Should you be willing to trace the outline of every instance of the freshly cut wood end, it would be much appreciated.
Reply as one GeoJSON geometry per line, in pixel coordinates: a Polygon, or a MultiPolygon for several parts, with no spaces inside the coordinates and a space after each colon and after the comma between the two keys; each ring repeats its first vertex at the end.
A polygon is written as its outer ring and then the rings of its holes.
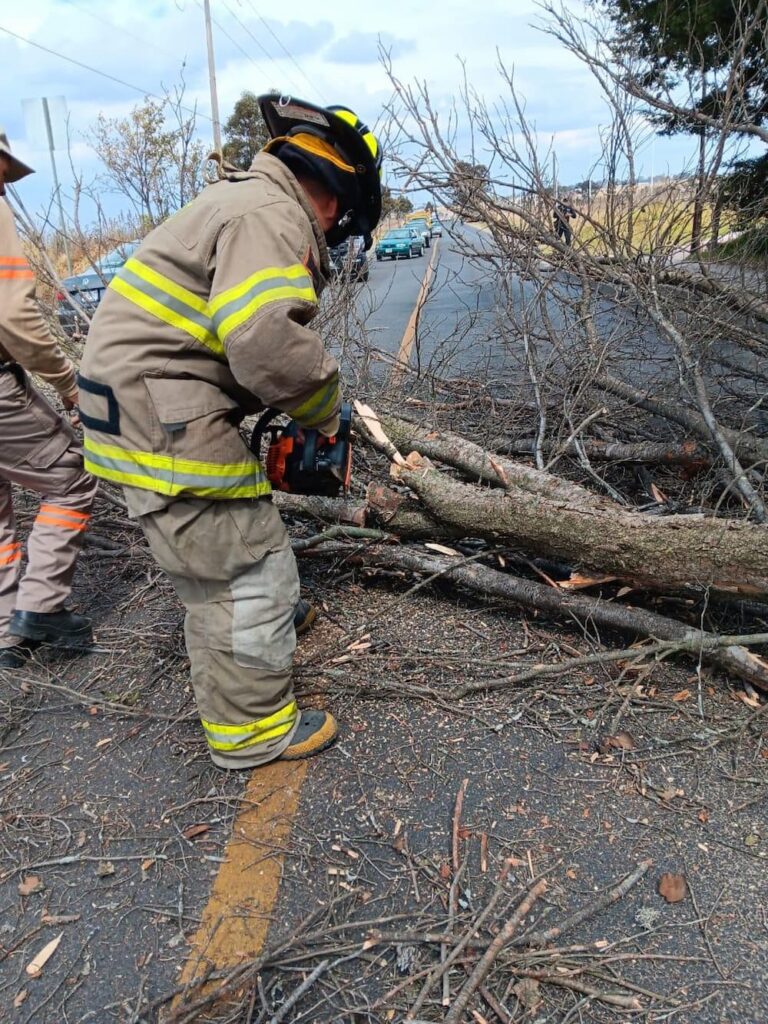
{"type": "Polygon", "coordinates": [[[405,461],[385,432],[377,415],[371,407],[355,399],[354,406],[356,413],[371,436],[386,452],[393,461],[400,464],[405,461]]]}

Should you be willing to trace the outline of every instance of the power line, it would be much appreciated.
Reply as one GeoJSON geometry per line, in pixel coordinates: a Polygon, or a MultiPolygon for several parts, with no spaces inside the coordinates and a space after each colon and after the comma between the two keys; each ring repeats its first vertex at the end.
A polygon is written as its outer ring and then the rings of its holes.
{"type": "MultiPolygon", "coordinates": [[[[152,98],[164,103],[167,98],[110,74],[67,55],[36,42],[11,30],[4,26],[0,25],[0,31],[43,52],[56,57],[108,80],[132,90],[146,97],[152,98]]],[[[198,110],[181,105],[179,109],[186,112],[203,118],[209,122],[213,119],[198,110]]]]}
{"type": "Polygon", "coordinates": [[[316,92],[324,103],[328,103],[327,99],[318,88],[316,84],[312,82],[291,53],[261,14],[255,7],[252,0],[247,0],[247,3],[270,34],[309,85],[311,89],[316,92]]]}
{"type": "MultiPolygon", "coordinates": [[[[102,29],[107,25],[116,32],[132,39],[142,44],[142,46],[149,46],[157,52],[177,60],[179,55],[159,46],[150,39],[141,36],[104,18],[101,13],[96,14],[86,6],[77,0],[63,0],[67,5],[76,7],[85,14],[94,20],[98,22],[102,29]]],[[[186,66],[186,56],[182,63],[182,68],[186,66]]]]}
{"type": "MultiPolygon", "coordinates": [[[[229,14],[250,37],[262,52],[278,69],[280,67],[275,59],[257,38],[231,9],[225,1],[224,6],[229,14]]],[[[295,80],[291,79],[293,85],[296,85],[295,80]]],[[[281,75],[283,74],[281,69],[281,75]]]]}

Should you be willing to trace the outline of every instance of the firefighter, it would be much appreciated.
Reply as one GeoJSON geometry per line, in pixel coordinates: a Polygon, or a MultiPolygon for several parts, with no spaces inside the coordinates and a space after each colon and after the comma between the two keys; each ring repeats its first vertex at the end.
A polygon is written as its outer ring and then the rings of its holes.
{"type": "MultiPolygon", "coordinates": [[[[0,669],[22,668],[32,649],[44,641],[62,647],[86,648],[91,642],[91,621],[65,607],[98,482],[84,471],[82,449],[72,427],[31,384],[27,373],[33,373],[56,389],[66,410],[75,415],[78,393],[74,368],[60,348],[37,308],[34,295],[34,275],[22,249],[8,202],[0,198],[0,669]],[[16,534],[12,500],[12,484],[39,492],[42,501],[27,542],[28,562],[22,575],[22,544],[16,534]]],[[[5,183],[14,183],[33,171],[12,154],[6,135],[0,131],[0,197],[5,195],[5,183]]]]}
{"type": "Polygon", "coordinates": [[[271,139],[246,172],[221,165],[220,179],[149,235],[111,283],[89,330],[79,381],[87,467],[95,475],[122,485],[129,511],[140,523],[154,558],[169,575],[186,610],[185,635],[196,702],[211,758],[226,769],[250,768],[278,758],[305,758],[331,745],[338,727],[328,712],[297,708],[290,677],[297,630],[305,626],[309,609],[299,601],[299,577],[286,530],[270,497],[270,482],[238,431],[243,417],[267,406],[280,408],[304,426],[332,436],[338,426],[341,400],[337,365],[309,325],[317,311],[318,296],[330,274],[328,248],[355,234],[370,237],[381,213],[380,154],[376,139],[352,112],[268,94],[258,100],[271,139]]]}

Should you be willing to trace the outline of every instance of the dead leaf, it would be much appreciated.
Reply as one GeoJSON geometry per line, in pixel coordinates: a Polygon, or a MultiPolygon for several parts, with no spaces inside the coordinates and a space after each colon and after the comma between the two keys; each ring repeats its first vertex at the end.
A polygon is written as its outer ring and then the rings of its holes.
{"type": "Polygon", "coordinates": [[[658,893],[669,903],[674,903],[679,902],[686,898],[688,891],[688,886],[685,876],[681,874],[665,873],[660,878],[658,884],[658,893]]]}
{"type": "Polygon", "coordinates": [[[512,990],[521,1004],[526,1008],[532,1010],[539,1006],[542,1002],[539,984],[536,980],[528,978],[524,978],[515,985],[512,990]]]}
{"type": "Polygon", "coordinates": [[[209,831],[209,825],[204,823],[199,823],[188,826],[182,833],[183,837],[190,840],[206,833],[209,831]]]}
{"type": "Polygon", "coordinates": [[[672,696],[672,701],[676,702],[680,702],[688,700],[691,696],[691,691],[688,689],[683,689],[672,696]]]}
{"type": "Polygon", "coordinates": [[[44,889],[44,885],[41,879],[37,876],[33,875],[29,875],[24,877],[17,887],[19,894],[23,896],[28,896],[34,893],[40,892],[44,889]]]}
{"type": "Polygon", "coordinates": [[[439,870],[439,874],[441,879],[446,880],[450,879],[452,874],[450,865],[445,862],[441,864],[439,870]]]}
{"type": "Polygon", "coordinates": [[[154,865],[156,861],[152,858],[148,858],[141,862],[141,871],[145,872],[149,871],[154,865]]]}
{"type": "Polygon", "coordinates": [[[22,989],[15,997],[13,1003],[14,1008],[19,1008],[24,1003],[28,996],[28,992],[26,989],[22,989]]]}
{"type": "Polygon", "coordinates": [[[45,945],[29,963],[26,968],[26,973],[30,976],[35,977],[39,975],[47,962],[56,950],[61,940],[64,933],[62,931],[58,936],[45,945]]]}
{"type": "Polygon", "coordinates": [[[577,878],[577,871],[573,868],[569,868],[564,872],[569,879],[574,880],[577,878]]]}
{"type": "Polygon", "coordinates": [[[633,737],[628,731],[620,731],[613,735],[607,735],[602,737],[597,748],[604,754],[610,753],[613,750],[634,750],[636,745],[633,737]]]}
{"type": "Polygon", "coordinates": [[[750,833],[745,837],[744,842],[746,846],[751,847],[757,846],[760,842],[760,838],[758,834],[754,833],[750,833]]]}
{"type": "Polygon", "coordinates": [[[115,865],[110,861],[100,861],[97,866],[96,873],[98,877],[107,877],[115,874],[115,865]]]}
{"type": "Polygon", "coordinates": [[[652,496],[656,502],[660,503],[664,503],[668,500],[666,495],[653,483],[651,483],[650,491],[652,496]]]}
{"type": "Polygon", "coordinates": [[[702,823],[706,823],[709,821],[710,815],[709,811],[706,809],[701,809],[697,816],[698,820],[702,823]]]}
{"type": "Polygon", "coordinates": [[[626,596],[633,591],[634,588],[627,586],[622,586],[617,592],[616,597],[619,598],[626,596]]]}

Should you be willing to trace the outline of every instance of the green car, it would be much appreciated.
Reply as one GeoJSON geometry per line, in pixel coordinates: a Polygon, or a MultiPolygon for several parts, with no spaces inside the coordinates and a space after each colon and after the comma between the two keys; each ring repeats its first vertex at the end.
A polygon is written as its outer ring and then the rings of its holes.
{"type": "Polygon", "coordinates": [[[413,256],[422,256],[424,246],[422,237],[414,230],[410,228],[400,228],[391,230],[377,243],[375,252],[377,261],[387,258],[397,259],[401,257],[409,259],[413,256]]]}

